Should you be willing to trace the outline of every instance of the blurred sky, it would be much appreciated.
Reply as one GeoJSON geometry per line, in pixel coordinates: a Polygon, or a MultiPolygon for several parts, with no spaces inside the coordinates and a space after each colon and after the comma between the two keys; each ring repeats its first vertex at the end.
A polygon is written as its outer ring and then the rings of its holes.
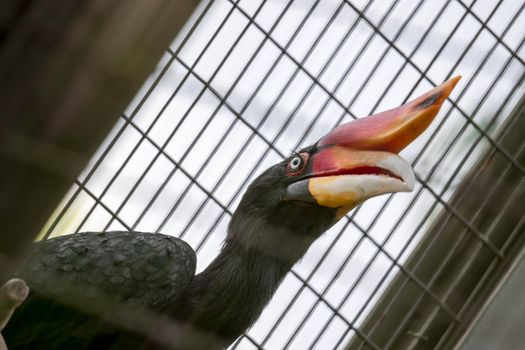
{"type": "MultiPolygon", "coordinates": [[[[442,199],[450,198],[456,186],[490,143],[480,130],[493,137],[523,92],[525,19],[521,1],[393,0],[372,1],[296,0],[289,7],[286,0],[233,0],[215,0],[208,9],[204,0],[157,66],[79,179],[88,191],[74,185],[55,214],[61,218],[52,228],[52,235],[91,230],[95,231],[131,228],[144,231],[157,231],[182,237],[198,251],[198,270],[202,270],[216,254],[225,235],[228,221],[250,179],[300,146],[308,145],[340,123],[399,105],[458,73],[464,76],[450,97],[459,108],[446,101],[435,123],[401,155],[413,163],[416,172],[442,199]],[[204,13],[197,29],[184,41],[192,25],[204,13]],[[111,212],[120,218],[113,221],[111,212]]],[[[398,271],[391,260],[403,261],[443,206],[419,182],[412,193],[386,195],[369,200],[319,239],[287,277],[249,336],[269,349],[333,348],[351,323],[358,326],[390,278],[398,271]],[[283,316],[276,329],[269,335],[270,327],[283,316]],[[283,309],[296,298],[288,313],[283,309]],[[314,342],[327,323],[322,337],[314,342]],[[325,253],[323,263],[315,267],[325,253]]],[[[237,348],[255,348],[248,339],[243,339],[237,348]]],[[[355,333],[349,332],[342,344],[355,333]]]]}

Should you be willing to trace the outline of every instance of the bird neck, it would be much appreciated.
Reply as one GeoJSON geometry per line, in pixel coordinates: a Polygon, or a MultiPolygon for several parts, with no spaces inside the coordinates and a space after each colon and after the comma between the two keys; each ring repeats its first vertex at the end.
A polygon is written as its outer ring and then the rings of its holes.
{"type": "Polygon", "coordinates": [[[281,282],[286,274],[305,252],[314,238],[308,238],[287,228],[274,226],[266,222],[262,222],[260,218],[252,218],[246,221],[237,222],[233,218],[227,238],[220,253],[212,263],[201,273],[196,275],[189,288],[183,309],[184,318],[194,326],[209,331],[232,341],[253,324],[257,319],[281,282]]]}
{"type": "Polygon", "coordinates": [[[255,322],[287,273],[304,254],[312,243],[329,225],[333,221],[334,213],[328,210],[324,211],[314,210],[310,206],[299,203],[291,204],[285,203],[269,211],[241,203],[229,224],[228,233],[221,251],[214,261],[201,273],[196,275],[178,307],[177,317],[193,328],[197,328],[226,340],[225,344],[234,340],[255,322]]]}
{"type": "Polygon", "coordinates": [[[235,338],[253,323],[258,317],[288,271],[291,267],[288,262],[282,261],[266,255],[254,249],[247,250],[230,243],[225,246],[219,256],[201,273],[196,276],[191,286],[192,300],[194,307],[191,318],[191,322],[198,327],[214,332],[224,337],[231,337],[235,338]]]}

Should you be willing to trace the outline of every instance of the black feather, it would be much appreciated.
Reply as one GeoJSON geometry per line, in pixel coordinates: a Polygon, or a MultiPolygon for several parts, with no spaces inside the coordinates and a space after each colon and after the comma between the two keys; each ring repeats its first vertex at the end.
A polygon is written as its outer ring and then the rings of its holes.
{"type": "Polygon", "coordinates": [[[314,240],[335,222],[335,209],[298,202],[282,201],[282,192],[294,179],[284,175],[288,159],[267,170],[250,185],[231,219],[226,240],[218,257],[201,273],[195,276],[195,254],[186,243],[170,236],[138,232],[84,233],[55,238],[36,243],[26,266],[19,274],[29,285],[32,291],[30,297],[15,313],[13,318],[3,333],[10,350],[25,349],[142,349],[152,347],[159,348],[169,342],[170,348],[185,349],[218,349],[226,347],[255,322],[288,271],[304,254],[314,240]],[[162,323],[149,322],[149,310],[166,315],[180,327],[164,329],[162,323]],[[136,313],[125,313],[130,306],[136,313]],[[122,322],[111,322],[116,318],[122,322]]]}

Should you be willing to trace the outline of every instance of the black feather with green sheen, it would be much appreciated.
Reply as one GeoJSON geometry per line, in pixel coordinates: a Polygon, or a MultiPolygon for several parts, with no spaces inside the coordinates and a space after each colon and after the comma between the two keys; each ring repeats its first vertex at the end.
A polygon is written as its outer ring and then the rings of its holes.
{"type": "MultiPolygon", "coordinates": [[[[219,254],[204,271],[194,276],[195,255],[187,244],[175,238],[158,234],[116,232],[104,234],[84,233],[55,238],[37,243],[27,266],[19,275],[26,279],[34,293],[15,313],[14,318],[4,333],[10,350],[27,349],[131,349],[158,348],[167,343],[175,349],[224,349],[255,322],[291,267],[301,258],[313,242],[336,221],[336,209],[298,201],[282,200],[286,189],[296,179],[286,175],[287,159],[269,168],[250,184],[230,221],[226,238],[219,254]],[[49,287],[60,302],[68,301],[97,309],[110,310],[115,302],[121,301],[159,311],[177,322],[180,329],[138,335],[115,327],[48,298],[49,287]],[[66,281],[75,287],[71,290],[60,290],[58,281],[66,281]]],[[[314,146],[300,152],[315,152],[314,146]]]]}
{"type": "Polygon", "coordinates": [[[189,245],[181,240],[167,235],[137,232],[117,232],[99,233],[87,232],[63,236],[34,243],[28,262],[18,275],[28,283],[31,289],[29,298],[18,308],[8,326],[2,331],[10,349],[78,349],[107,347],[105,343],[112,342],[115,330],[112,325],[97,320],[84,313],[75,311],[77,307],[89,312],[97,313],[119,301],[131,306],[140,306],[161,312],[174,303],[187,288],[195,274],[196,260],[195,254],[189,245]],[[77,305],[72,308],[53,302],[56,300],[77,305]]]}

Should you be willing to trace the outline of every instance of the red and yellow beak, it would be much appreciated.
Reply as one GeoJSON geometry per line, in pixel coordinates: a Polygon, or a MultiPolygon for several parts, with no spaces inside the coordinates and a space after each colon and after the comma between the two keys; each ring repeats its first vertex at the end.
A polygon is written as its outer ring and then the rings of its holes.
{"type": "Polygon", "coordinates": [[[366,199],[380,194],[412,190],[414,185],[414,174],[410,164],[397,154],[420,135],[430,124],[461,77],[457,76],[402,106],[340,125],[318,141],[315,153],[309,156],[308,165],[297,181],[288,186],[285,196],[287,200],[297,200],[310,202],[323,206],[340,209],[341,213],[345,213],[366,199]]]}

